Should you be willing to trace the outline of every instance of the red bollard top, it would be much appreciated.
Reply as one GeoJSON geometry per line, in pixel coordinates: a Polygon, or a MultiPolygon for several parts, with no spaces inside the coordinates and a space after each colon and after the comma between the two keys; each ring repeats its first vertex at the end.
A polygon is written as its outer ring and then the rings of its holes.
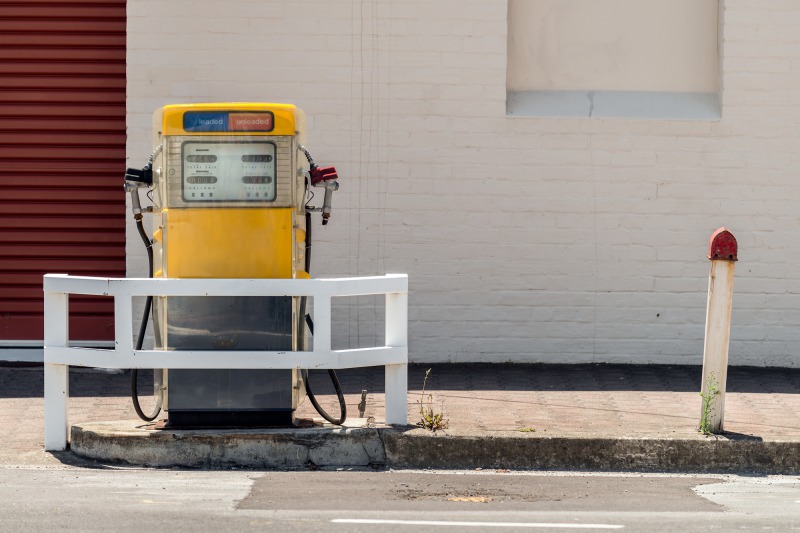
{"type": "Polygon", "coordinates": [[[723,227],[716,230],[712,235],[710,239],[708,258],[711,260],[717,260],[738,261],[738,246],[735,236],[726,228],[723,227]]]}

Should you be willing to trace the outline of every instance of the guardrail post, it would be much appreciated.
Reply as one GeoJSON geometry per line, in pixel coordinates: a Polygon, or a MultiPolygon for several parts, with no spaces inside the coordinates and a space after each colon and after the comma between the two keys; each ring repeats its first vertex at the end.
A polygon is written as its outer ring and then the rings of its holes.
{"type": "MultiPolygon", "coordinates": [[[[385,416],[387,424],[398,425],[404,425],[408,424],[407,389],[408,385],[407,370],[407,363],[385,365],[385,416]]],[[[408,320],[408,293],[387,293],[385,299],[385,341],[387,346],[408,348],[408,334],[407,330],[408,320]]]]}
{"type": "Polygon", "coordinates": [[[738,259],[738,247],[736,239],[730,231],[725,228],[720,228],[711,235],[708,258],[711,260],[706,321],[701,395],[703,399],[700,424],[701,430],[713,433],[723,432],[724,410],[727,374],[733,290],[734,269],[735,263],[738,259]]]}
{"type": "Polygon", "coordinates": [[[314,309],[314,323],[313,348],[315,353],[324,356],[330,356],[331,348],[331,323],[332,319],[331,310],[331,296],[328,294],[324,295],[315,295],[313,303],[314,309]]]}
{"type": "Polygon", "coordinates": [[[69,393],[69,369],[68,365],[49,363],[47,353],[49,347],[68,347],[68,295],[64,293],[57,293],[45,291],[44,296],[44,402],[45,411],[44,416],[44,447],[46,451],[61,451],[66,449],[69,426],[67,412],[69,393]]]}
{"type": "Polygon", "coordinates": [[[132,296],[128,293],[123,294],[114,294],[114,301],[115,339],[115,348],[117,352],[128,356],[132,354],[133,350],[133,336],[132,323],[133,319],[132,308],[132,296]]]}

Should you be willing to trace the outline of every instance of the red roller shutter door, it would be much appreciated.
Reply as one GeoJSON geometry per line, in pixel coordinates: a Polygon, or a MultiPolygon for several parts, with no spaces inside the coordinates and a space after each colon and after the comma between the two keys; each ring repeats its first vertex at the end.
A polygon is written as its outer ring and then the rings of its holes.
{"type": "MultiPolygon", "coordinates": [[[[113,276],[125,276],[125,200],[121,185],[125,162],[125,73],[126,1],[92,0],[28,0],[12,2],[0,0],[0,341],[43,340],[43,313],[42,274],[49,273],[113,276]]],[[[113,338],[113,303],[105,298],[71,297],[70,338],[101,341],[113,338]]]]}

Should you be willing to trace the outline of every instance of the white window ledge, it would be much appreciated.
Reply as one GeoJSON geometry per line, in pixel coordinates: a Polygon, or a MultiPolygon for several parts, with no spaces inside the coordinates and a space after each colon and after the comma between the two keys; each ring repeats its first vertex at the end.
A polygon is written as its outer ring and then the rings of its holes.
{"type": "Polygon", "coordinates": [[[511,116],[583,118],[628,118],[686,120],[718,120],[722,117],[718,93],[653,92],[643,91],[507,91],[507,115],[511,116]]]}

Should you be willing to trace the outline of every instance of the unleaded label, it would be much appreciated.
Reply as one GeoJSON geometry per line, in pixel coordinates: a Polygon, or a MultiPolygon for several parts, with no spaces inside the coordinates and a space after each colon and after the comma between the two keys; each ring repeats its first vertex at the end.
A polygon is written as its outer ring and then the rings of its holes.
{"type": "Polygon", "coordinates": [[[250,112],[204,111],[190,111],[183,114],[183,129],[187,132],[269,132],[274,129],[274,115],[269,112],[250,112]]]}

